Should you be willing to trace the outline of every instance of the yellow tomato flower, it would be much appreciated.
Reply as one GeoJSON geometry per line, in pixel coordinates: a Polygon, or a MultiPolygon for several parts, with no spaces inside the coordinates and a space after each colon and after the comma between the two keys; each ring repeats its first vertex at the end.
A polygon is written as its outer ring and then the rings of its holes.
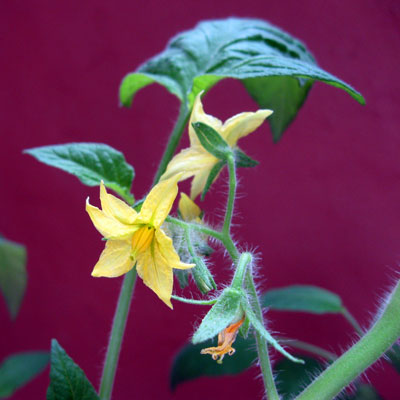
{"type": "Polygon", "coordinates": [[[173,268],[180,269],[192,268],[195,264],[186,264],[181,262],[173,246],[172,241],[163,231],[161,226],[169,213],[178,191],[177,183],[180,175],[156,184],[147,196],[139,213],[122,201],[107,192],[102,181],[100,187],[100,197],[102,210],[89,204],[89,198],[86,203],[86,210],[98,231],[107,239],[106,246],[92,272],[92,276],[99,277],[117,277],[130,271],[136,263],[137,272],[147,286],[156,293],[159,298],[172,309],[171,298],[173,283],[173,268]]]}
{"type": "Polygon", "coordinates": [[[195,202],[190,199],[185,193],[181,192],[181,197],[178,204],[178,209],[180,213],[183,220],[189,222],[195,222],[200,223],[202,222],[200,217],[201,217],[202,212],[195,202]]]}
{"type": "Polygon", "coordinates": [[[256,130],[272,112],[271,110],[259,110],[256,112],[245,112],[235,115],[223,123],[218,119],[204,112],[201,100],[202,91],[196,97],[190,119],[189,126],[190,147],[183,150],[172,159],[168,165],[166,172],[162,175],[161,180],[169,179],[177,174],[182,173],[180,181],[194,176],[191,187],[191,198],[194,199],[203,191],[209,175],[212,169],[219,161],[218,159],[203,148],[193,128],[192,123],[201,122],[210,126],[221,135],[221,136],[233,149],[237,144],[238,140],[256,130]]]}
{"type": "Polygon", "coordinates": [[[232,346],[237,336],[240,327],[243,323],[245,319],[244,315],[240,320],[236,322],[231,324],[218,334],[218,346],[214,347],[206,348],[201,350],[201,354],[210,354],[214,360],[221,364],[225,354],[232,355],[235,353],[235,349],[232,346]]]}

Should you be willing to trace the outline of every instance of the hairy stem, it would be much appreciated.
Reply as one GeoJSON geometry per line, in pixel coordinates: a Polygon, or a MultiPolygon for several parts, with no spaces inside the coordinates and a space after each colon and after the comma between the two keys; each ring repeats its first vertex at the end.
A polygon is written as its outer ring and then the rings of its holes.
{"type": "Polygon", "coordinates": [[[153,186],[158,183],[161,176],[165,171],[169,162],[172,158],[175,151],[178,145],[185,128],[190,115],[190,111],[187,106],[186,101],[183,101],[181,104],[178,118],[173,130],[170,135],[168,142],[154,178],[153,182],[153,186]]]}
{"type": "MultiPolygon", "coordinates": [[[[275,383],[268,351],[267,343],[257,331],[255,333],[258,357],[263,379],[265,389],[265,393],[268,400],[279,400],[280,398],[275,383]]],[[[248,268],[246,275],[246,285],[253,308],[255,314],[259,321],[263,323],[262,311],[256,290],[251,268],[248,268]]]]}
{"type": "Polygon", "coordinates": [[[127,319],[128,312],[130,307],[131,300],[137,275],[136,271],[136,267],[135,267],[125,275],[122,285],[114,318],[110,337],[103,371],[100,386],[99,395],[101,400],[110,400],[116,371],[116,370],[127,319]]]}
{"type": "Polygon", "coordinates": [[[389,297],[384,309],[368,332],[354,345],[331,365],[306,388],[295,400],[313,400],[317,398],[320,400],[330,400],[335,397],[338,393],[347,386],[359,375],[372,364],[397,340],[400,335],[400,318],[399,314],[400,306],[400,280],[389,297]]]}
{"type": "Polygon", "coordinates": [[[233,154],[227,155],[227,160],[229,172],[229,194],[227,204],[226,211],[223,228],[222,229],[222,233],[227,236],[228,236],[230,232],[230,228],[232,220],[234,204],[237,183],[236,174],[235,163],[233,154]]]}
{"type": "Polygon", "coordinates": [[[184,298],[176,295],[172,295],[171,298],[178,301],[189,304],[202,305],[212,305],[216,303],[217,299],[207,300],[199,300],[184,298]]]}

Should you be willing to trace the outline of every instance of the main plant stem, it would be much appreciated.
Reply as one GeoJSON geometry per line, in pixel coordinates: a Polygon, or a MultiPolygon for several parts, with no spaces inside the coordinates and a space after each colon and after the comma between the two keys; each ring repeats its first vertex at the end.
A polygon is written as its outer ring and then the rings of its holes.
{"type": "Polygon", "coordinates": [[[178,145],[185,127],[190,115],[190,111],[187,106],[185,99],[181,104],[178,118],[173,130],[170,135],[168,142],[154,178],[153,182],[153,186],[158,183],[161,176],[165,171],[170,160],[171,160],[174,153],[178,145]]]}
{"type": "Polygon", "coordinates": [[[130,306],[133,291],[137,275],[136,271],[136,267],[135,267],[125,275],[121,289],[115,314],[110,337],[100,385],[99,395],[101,400],[109,400],[111,396],[115,375],[121,347],[122,340],[126,324],[127,317],[130,306]]]}
{"type": "MultiPolygon", "coordinates": [[[[255,332],[256,344],[259,362],[262,374],[265,389],[265,393],[268,400],[279,400],[280,398],[275,383],[272,370],[267,344],[264,338],[256,331],[255,332]]],[[[246,276],[246,285],[254,312],[259,321],[263,323],[263,319],[261,306],[258,297],[252,273],[252,269],[248,268],[246,276]]]]}
{"type": "Polygon", "coordinates": [[[296,400],[330,400],[336,396],[341,390],[347,386],[359,375],[379,358],[400,336],[400,280],[392,292],[382,313],[375,323],[363,337],[345,353],[332,364],[319,376],[297,397],[296,400]]]}

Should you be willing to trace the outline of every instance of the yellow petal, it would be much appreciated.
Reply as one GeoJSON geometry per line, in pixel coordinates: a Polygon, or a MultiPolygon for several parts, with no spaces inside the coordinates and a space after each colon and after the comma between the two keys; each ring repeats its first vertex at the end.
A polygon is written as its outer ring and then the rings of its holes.
{"type": "Polygon", "coordinates": [[[272,114],[272,110],[259,110],[256,112],[246,112],[238,114],[232,117],[226,121],[220,131],[221,136],[224,138],[231,147],[234,147],[239,139],[249,134],[258,128],[264,121],[268,116],[272,114]]]}
{"type": "Polygon", "coordinates": [[[200,145],[200,143],[194,130],[191,123],[198,122],[202,122],[210,126],[219,132],[222,126],[222,122],[219,119],[205,113],[203,107],[201,100],[202,90],[197,96],[194,103],[189,123],[189,134],[191,146],[200,145]]]}
{"type": "Polygon", "coordinates": [[[100,188],[100,198],[101,202],[102,210],[107,216],[113,217],[125,224],[131,224],[136,220],[137,212],[124,202],[116,197],[110,194],[108,194],[104,185],[103,181],[101,181],[100,188]]]}
{"type": "Polygon", "coordinates": [[[170,211],[177,194],[178,190],[177,182],[181,179],[181,174],[177,174],[170,178],[171,179],[164,180],[155,185],[146,198],[143,204],[136,223],[150,224],[156,228],[161,226],[170,211]]]}
{"type": "MultiPolygon", "coordinates": [[[[212,165],[211,168],[205,168],[201,170],[197,173],[192,181],[191,186],[191,192],[190,196],[193,200],[194,199],[202,192],[206,184],[207,180],[212,168],[212,165]]],[[[219,174],[217,174],[217,175],[214,180],[214,181],[218,178],[219,174]]]]}
{"type": "Polygon", "coordinates": [[[130,256],[131,246],[129,241],[117,240],[107,240],[105,248],[100,256],[99,260],[95,266],[91,276],[98,277],[117,277],[128,272],[133,267],[134,263],[130,256]]]}
{"type": "Polygon", "coordinates": [[[154,291],[157,295],[166,305],[172,309],[171,298],[173,283],[173,276],[172,269],[168,264],[168,263],[160,253],[158,247],[154,241],[150,247],[146,251],[142,252],[137,255],[137,270],[138,274],[143,280],[144,284],[154,291]]]}
{"type": "Polygon", "coordinates": [[[196,264],[188,264],[181,262],[179,257],[173,245],[172,239],[165,234],[162,229],[157,229],[155,233],[155,247],[159,252],[162,258],[166,260],[168,265],[172,268],[184,270],[186,269],[193,268],[196,264]]]}
{"type": "Polygon", "coordinates": [[[174,157],[170,162],[167,167],[166,171],[161,177],[161,181],[172,177],[177,174],[182,173],[180,180],[184,180],[196,174],[205,168],[210,169],[213,167],[218,160],[212,155],[207,152],[203,147],[199,146],[195,146],[183,150],[174,157]]]}
{"type": "Polygon", "coordinates": [[[105,238],[110,239],[129,239],[132,235],[139,227],[130,225],[126,225],[120,222],[116,219],[112,217],[107,215],[102,211],[96,207],[89,204],[89,197],[86,202],[86,209],[92,221],[96,228],[105,238]]]}
{"type": "Polygon", "coordinates": [[[181,192],[181,198],[180,198],[178,207],[183,220],[188,221],[192,221],[200,218],[201,213],[201,209],[197,206],[195,202],[190,199],[185,193],[181,192]]]}

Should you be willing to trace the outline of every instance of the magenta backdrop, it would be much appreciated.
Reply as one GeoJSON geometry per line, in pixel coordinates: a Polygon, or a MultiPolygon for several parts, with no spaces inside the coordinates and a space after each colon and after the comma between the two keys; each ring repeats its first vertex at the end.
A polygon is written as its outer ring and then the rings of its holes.
{"type": "MultiPolygon", "coordinates": [[[[137,173],[133,188],[138,198],[147,191],[178,110],[178,101],[161,87],[153,86],[140,91],[131,109],[119,109],[117,93],[121,77],[164,48],[168,38],[182,30],[191,29],[199,20],[235,16],[266,19],[305,41],[323,67],[353,85],[366,96],[367,104],[364,108],[343,91],[317,82],[300,114],[279,143],[274,146],[267,124],[240,143],[247,153],[262,162],[256,170],[241,170],[240,198],[235,218],[236,238],[259,252],[263,289],[298,283],[318,285],[338,293],[363,326],[368,326],[381,297],[393,283],[400,257],[400,200],[399,123],[400,7],[397,1],[357,0],[350,2],[305,0],[189,1],[35,1],[3,0],[0,5],[1,77],[0,117],[3,137],[0,152],[1,209],[0,230],[7,238],[27,244],[29,283],[21,311],[15,323],[9,321],[4,304],[0,304],[2,340],[0,358],[17,351],[49,348],[51,338],[57,338],[97,388],[110,325],[120,286],[121,279],[94,279],[89,275],[104,245],[83,209],[87,195],[98,205],[98,189],[85,187],[76,178],[46,166],[21,153],[23,149],[44,145],[83,141],[104,142],[124,152],[137,173]]],[[[182,385],[172,394],[168,388],[168,371],[174,355],[190,336],[205,310],[176,303],[173,313],[138,280],[114,392],[116,399],[217,399],[229,393],[230,398],[262,398],[262,384],[254,367],[239,377],[200,380],[182,385]]],[[[337,352],[345,349],[355,337],[350,326],[339,317],[270,312],[268,325],[276,332],[308,341],[337,352]]],[[[214,88],[204,100],[206,111],[223,119],[243,110],[258,109],[238,82],[226,81],[214,88]]],[[[369,370],[367,375],[387,400],[399,399],[400,379],[384,362],[369,370]]],[[[45,398],[49,370],[12,397],[18,400],[45,398]]],[[[214,206],[223,204],[226,184],[213,190],[203,207],[210,210],[208,221],[219,221],[214,206]]],[[[229,264],[214,266],[220,278],[228,278],[229,264]]]]}

